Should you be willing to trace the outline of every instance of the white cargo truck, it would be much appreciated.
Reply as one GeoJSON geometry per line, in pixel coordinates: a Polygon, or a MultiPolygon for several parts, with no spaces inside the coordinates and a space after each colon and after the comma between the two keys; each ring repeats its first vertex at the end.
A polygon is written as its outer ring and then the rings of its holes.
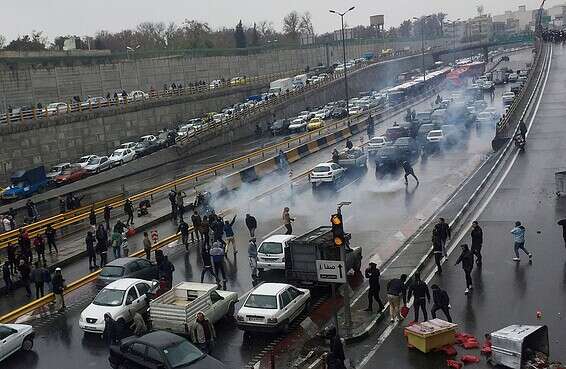
{"type": "Polygon", "coordinates": [[[274,81],[273,80],[270,84],[270,89],[269,93],[274,93],[272,94],[279,95],[284,94],[289,92],[292,91],[293,87],[293,78],[284,78],[274,81]]]}

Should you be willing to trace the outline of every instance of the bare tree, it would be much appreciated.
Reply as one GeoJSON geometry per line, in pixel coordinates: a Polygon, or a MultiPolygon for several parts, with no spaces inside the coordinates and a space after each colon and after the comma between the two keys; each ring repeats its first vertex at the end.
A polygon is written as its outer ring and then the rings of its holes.
{"type": "Polygon", "coordinates": [[[297,41],[298,37],[300,28],[300,23],[301,21],[299,13],[295,11],[292,11],[284,17],[283,22],[283,30],[286,35],[293,40],[297,41]]]}
{"type": "Polygon", "coordinates": [[[272,22],[266,21],[262,21],[257,24],[257,30],[261,39],[266,40],[271,39],[276,33],[272,22]]]}
{"type": "Polygon", "coordinates": [[[151,49],[155,49],[164,48],[166,45],[166,33],[165,35],[166,28],[165,23],[161,22],[156,23],[150,22],[143,22],[138,25],[136,29],[136,37],[139,44],[142,48],[151,49]]]}
{"type": "Polygon", "coordinates": [[[300,32],[305,34],[312,35],[314,34],[314,28],[313,26],[311,13],[308,11],[301,15],[299,26],[299,30],[300,32]]]}
{"type": "Polygon", "coordinates": [[[0,49],[4,48],[6,44],[6,37],[2,35],[0,35],[0,49]]]}

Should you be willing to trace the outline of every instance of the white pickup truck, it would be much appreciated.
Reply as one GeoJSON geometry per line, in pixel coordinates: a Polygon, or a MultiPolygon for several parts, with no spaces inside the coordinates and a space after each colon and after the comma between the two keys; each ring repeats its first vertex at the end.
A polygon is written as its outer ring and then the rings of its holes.
{"type": "Polygon", "coordinates": [[[149,313],[150,319],[153,329],[157,329],[166,330],[182,334],[188,334],[192,325],[195,321],[197,312],[201,311],[206,315],[207,319],[213,323],[220,321],[224,317],[232,318],[235,311],[235,306],[238,301],[238,294],[234,292],[220,290],[217,285],[191,282],[181,282],[170,290],[157,298],[151,301],[149,305],[149,313]]]}
{"type": "Polygon", "coordinates": [[[351,149],[347,149],[339,153],[338,159],[338,163],[341,167],[348,168],[363,168],[367,167],[367,159],[368,155],[362,148],[354,147],[351,149]]]}

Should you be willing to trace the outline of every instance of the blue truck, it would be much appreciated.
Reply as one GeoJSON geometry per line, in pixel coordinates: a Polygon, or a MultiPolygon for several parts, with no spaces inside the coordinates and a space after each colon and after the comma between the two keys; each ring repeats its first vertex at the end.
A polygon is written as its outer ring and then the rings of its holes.
{"type": "Polygon", "coordinates": [[[46,175],[44,166],[40,166],[35,168],[27,170],[21,170],[14,173],[11,178],[12,185],[6,188],[2,193],[2,199],[7,200],[16,200],[32,196],[34,194],[44,191],[48,186],[48,181],[46,175]]]}

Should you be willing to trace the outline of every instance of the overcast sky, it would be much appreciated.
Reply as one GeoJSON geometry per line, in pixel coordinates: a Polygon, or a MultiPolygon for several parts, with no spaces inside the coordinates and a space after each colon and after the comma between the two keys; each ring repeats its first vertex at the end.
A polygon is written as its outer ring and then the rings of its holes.
{"type": "MultiPolygon", "coordinates": [[[[11,39],[34,30],[43,30],[51,40],[58,35],[76,34],[80,36],[91,35],[102,29],[117,31],[133,27],[142,21],[158,21],[182,23],[183,19],[194,19],[205,22],[216,28],[225,26],[232,27],[241,19],[247,24],[264,20],[272,21],[276,29],[281,29],[283,16],[291,10],[312,12],[315,33],[322,33],[338,28],[339,20],[336,16],[329,13],[328,9],[344,10],[351,6],[357,7],[347,18],[348,25],[369,24],[369,16],[375,14],[385,14],[386,28],[397,25],[404,19],[440,11],[448,13],[448,19],[464,18],[475,15],[477,5],[483,5],[487,13],[498,14],[523,4],[530,8],[537,8],[540,4],[540,0],[397,0],[387,1],[363,0],[190,0],[5,0],[0,13],[0,33],[11,39]]],[[[562,3],[566,0],[548,0],[546,7],[562,3]]]]}

